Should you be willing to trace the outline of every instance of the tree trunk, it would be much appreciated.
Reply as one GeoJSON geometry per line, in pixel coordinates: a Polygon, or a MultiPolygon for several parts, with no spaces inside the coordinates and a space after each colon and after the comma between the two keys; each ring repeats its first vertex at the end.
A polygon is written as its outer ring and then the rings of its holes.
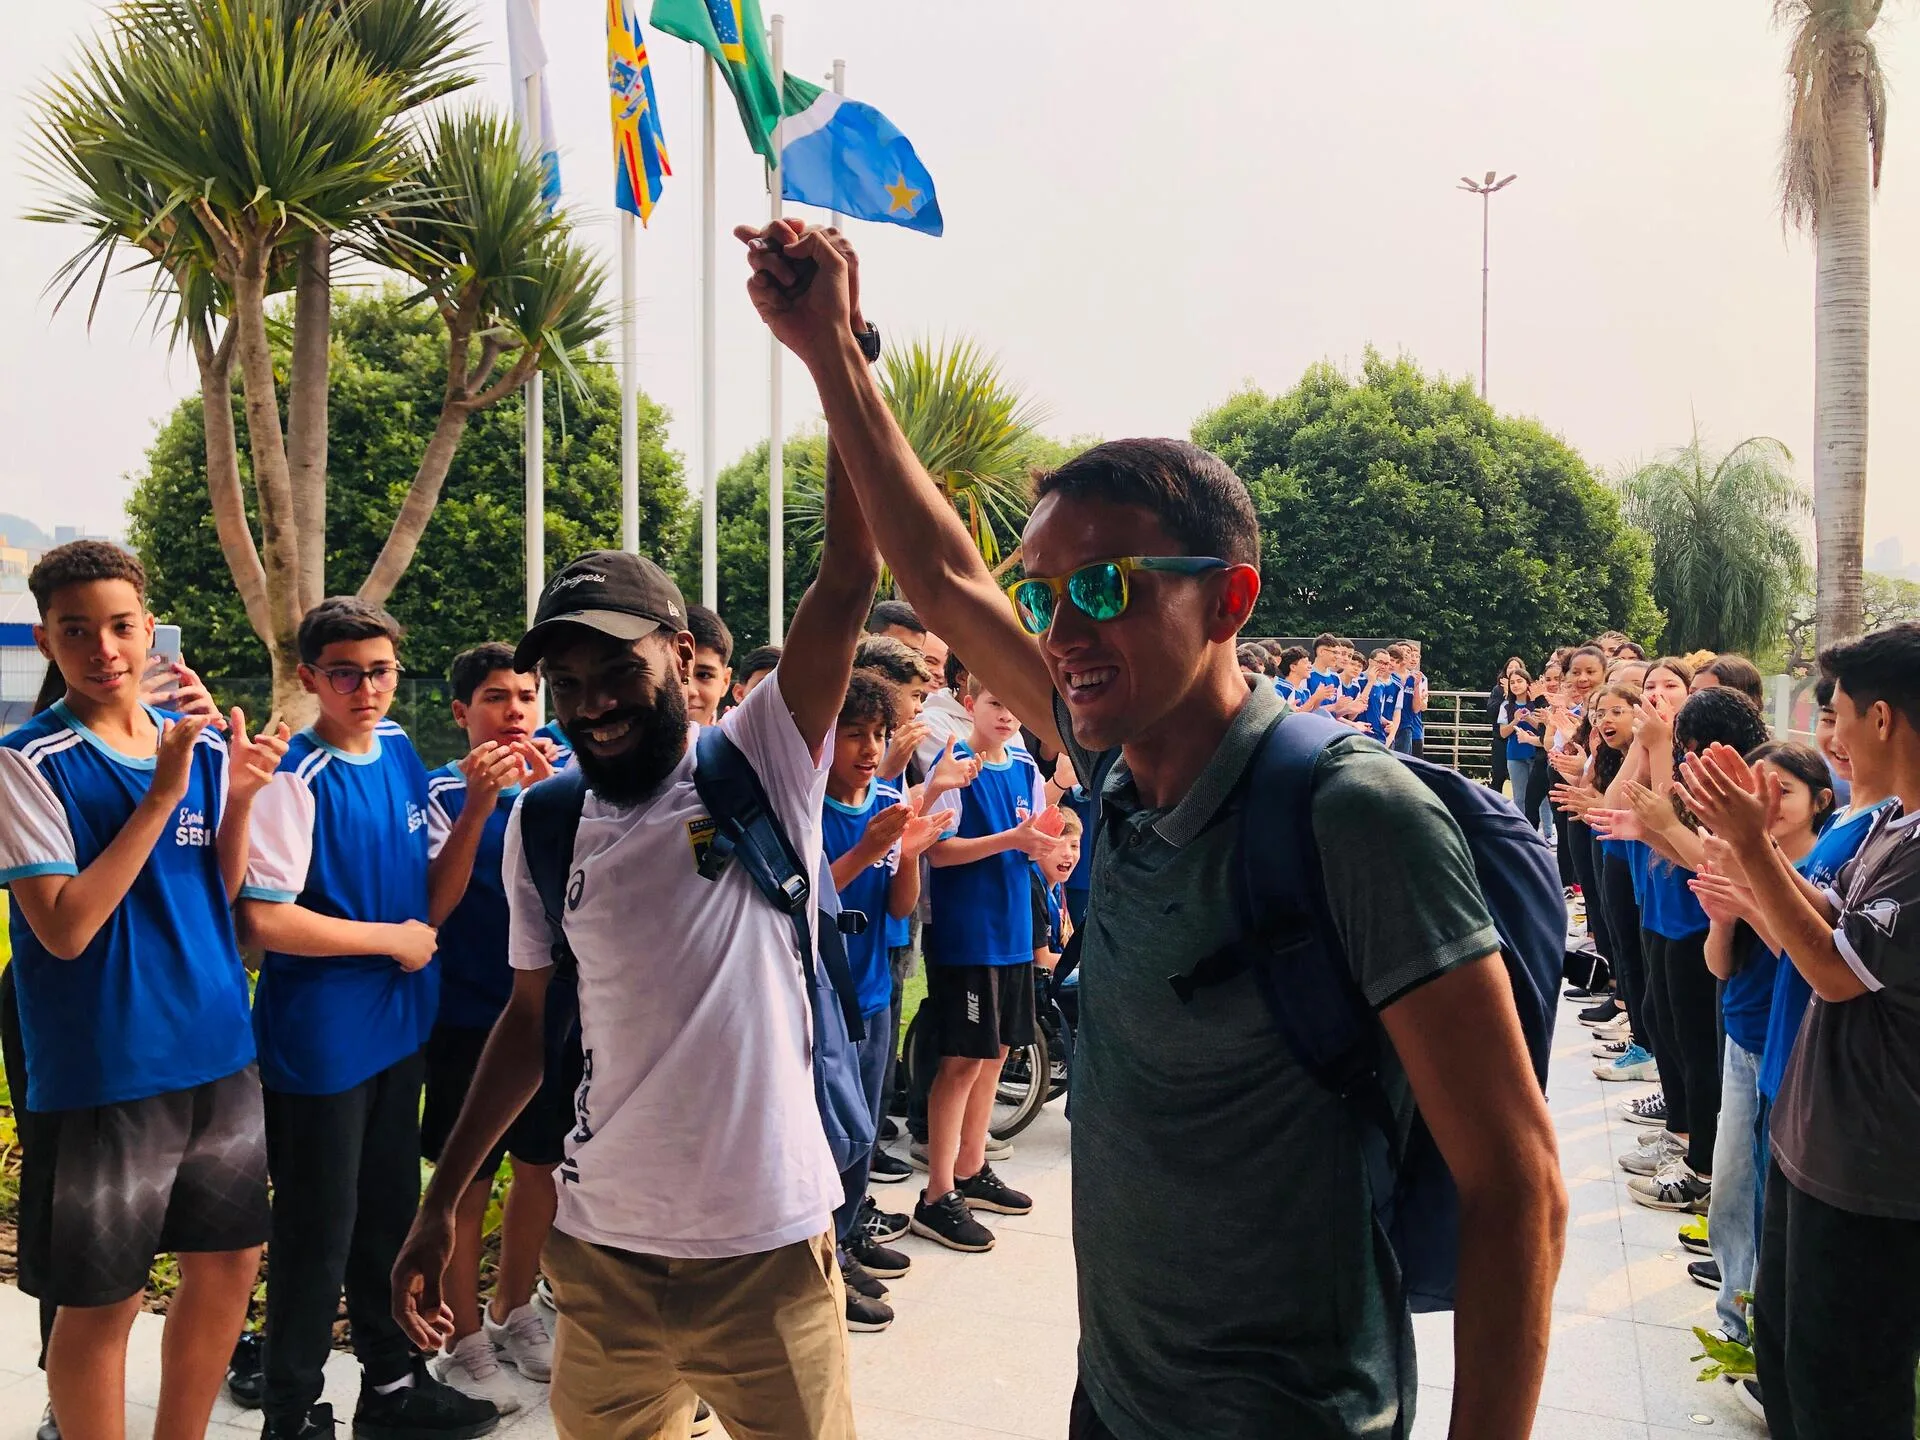
{"type": "Polygon", "coordinates": [[[472,413],[465,403],[449,403],[444,406],[426,447],[402,507],[358,595],[375,604],[384,605],[413,558],[437,502],[450,465],[472,413]]]}
{"type": "Polygon", "coordinates": [[[235,333],[230,329],[217,346],[204,331],[196,331],[192,340],[200,375],[203,409],[203,424],[210,505],[222,551],[253,630],[264,638],[272,631],[264,568],[245,512],[232,403],[232,367],[235,333]]]}
{"type": "Polygon", "coordinates": [[[1868,422],[1871,179],[1868,116],[1863,64],[1856,63],[1836,82],[1828,100],[1831,163],[1816,214],[1815,413],[1814,480],[1817,586],[1817,643],[1821,648],[1858,635],[1863,618],[1862,577],[1868,422]]]}
{"type": "Polygon", "coordinates": [[[294,527],[297,535],[298,595],[302,614],[326,596],[326,538],[330,313],[330,235],[315,232],[301,247],[297,261],[286,439],[294,527]]]}
{"type": "Polygon", "coordinates": [[[313,701],[298,681],[296,635],[300,615],[298,533],[266,323],[265,300],[265,255],[247,255],[237,267],[233,293],[233,316],[260,524],[269,626],[264,636],[272,663],[274,714],[296,726],[308,722],[314,713],[313,701]]]}

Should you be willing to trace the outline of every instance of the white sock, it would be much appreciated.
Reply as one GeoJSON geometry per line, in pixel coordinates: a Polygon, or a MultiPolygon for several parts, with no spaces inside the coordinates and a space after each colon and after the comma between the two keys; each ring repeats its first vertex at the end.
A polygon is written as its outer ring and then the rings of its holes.
{"type": "Polygon", "coordinates": [[[373,1387],[376,1394],[385,1395],[394,1393],[414,1385],[416,1377],[410,1372],[398,1380],[373,1387]]]}

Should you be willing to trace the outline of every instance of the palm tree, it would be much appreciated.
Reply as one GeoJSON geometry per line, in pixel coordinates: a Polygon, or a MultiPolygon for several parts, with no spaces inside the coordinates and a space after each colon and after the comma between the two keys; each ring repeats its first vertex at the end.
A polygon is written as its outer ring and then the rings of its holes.
{"type": "Polygon", "coordinates": [[[1801,529],[1809,506],[1805,493],[1792,475],[1792,455],[1781,442],[1763,436],[1747,439],[1716,459],[1707,454],[1697,429],[1688,445],[1617,480],[1626,518],[1652,538],[1654,600],[1666,613],[1665,649],[1676,653],[1699,648],[1756,654],[1782,636],[1793,595],[1804,582],[1806,567],[1801,529]]]}
{"type": "Polygon", "coordinates": [[[1781,167],[1781,204],[1784,223],[1811,233],[1816,251],[1814,497],[1816,542],[1818,643],[1822,646],[1859,634],[1863,618],[1862,571],[1868,416],[1869,267],[1870,201],[1879,181],[1885,134],[1886,82],[1871,35],[1884,0],[1774,0],[1774,19],[1791,30],[1789,59],[1790,111],[1781,167]]]}
{"type": "Polygon", "coordinates": [[[402,123],[407,111],[470,83],[457,0],[121,0],[106,33],[42,99],[36,156],[53,197],[33,218],[83,226],[89,240],[55,278],[63,299],[92,276],[97,295],[124,244],[144,254],[156,299],[200,364],[212,504],[223,549],[252,623],[272,655],[276,709],[292,718],[308,712],[293,644],[299,616],[325,593],[326,398],[333,256],[337,248],[411,275],[449,325],[447,402],[363,594],[384,600],[412,558],[469,415],[509,393],[543,364],[568,369],[567,353],[602,332],[601,273],[541,202],[536,172],[519,156],[511,127],[475,116],[446,117],[416,133],[402,123]],[[270,297],[293,291],[285,428],[268,338],[270,297]],[[261,540],[248,528],[229,396],[238,365],[261,540]]]}

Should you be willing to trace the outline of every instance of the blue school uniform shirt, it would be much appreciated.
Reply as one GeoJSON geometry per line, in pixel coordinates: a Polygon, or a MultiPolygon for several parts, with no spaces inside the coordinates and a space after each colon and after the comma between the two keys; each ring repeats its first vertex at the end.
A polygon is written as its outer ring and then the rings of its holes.
{"type": "Polygon", "coordinates": [[[1305,683],[1303,701],[1325,690],[1339,691],[1342,687],[1338,671],[1320,671],[1316,669],[1310,672],[1305,683]]]}
{"type": "Polygon", "coordinates": [[[569,739],[557,719],[541,725],[534,733],[534,737],[550,740],[557,748],[557,752],[552,758],[550,762],[557,773],[573,762],[574,752],[569,739]]]}
{"type": "MultiPolygon", "coordinates": [[[[863,912],[869,921],[864,932],[844,936],[850,969],[863,1017],[886,1010],[892,1002],[892,981],[888,951],[888,899],[892,881],[902,860],[897,842],[884,856],[861,871],[850,884],[838,890],[842,912],[856,910],[863,912]]],[[[822,845],[828,863],[836,861],[859,843],[878,811],[902,801],[902,791],[890,781],[870,781],[863,803],[851,806],[823,795],[822,820],[822,845]]]]}
{"type": "MultiPolygon", "coordinates": [[[[1516,761],[1527,762],[1545,753],[1540,745],[1523,743],[1516,734],[1505,738],[1505,756],[1510,763],[1516,761]]],[[[1509,699],[1502,704],[1499,724],[1513,724],[1532,715],[1533,709],[1531,702],[1522,702],[1517,705],[1509,699]]],[[[1538,729],[1529,727],[1532,734],[1539,735],[1538,729]]]]}
{"type": "MultiPolygon", "coordinates": [[[[1778,1095],[1812,991],[1799,969],[1787,959],[1776,967],[1758,1079],[1759,1092],[1771,1103],[1778,1095]]],[[[1888,800],[1871,807],[1838,815],[1832,818],[1801,865],[1808,882],[1821,889],[1831,889],[1842,867],[1851,859],[1865,839],[1878,812],[1892,802],[1888,800]]]]}
{"type": "MultiPolygon", "coordinates": [[[[1033,956],[1033,918],[1029,857],[1019,850],[1007,850],[964,865],[930,866],[932,923],[925,933],[927,959],[934,964],[995,966],[1031,963],[1033,956]]],[[[1042,784],[1036,765],[1025,749],[1009,744],[1004,761],[985,764],[970,786],[942,796],[936,806],[958,811],[961,823],[948,837],[979,838],[1012,829],[1045,805],[1042,784]]],[[[972,754],[963,744],[955,753],[972,754]]]]}
{"type": "Polygon", "coordinates": [[[1643,844],[1637,859],[1644,875],[1638,895],[1643,929],[1667,939],[1683,939],[1706,931],[1710,925],[1708,917],[1689,887],[1694,872],[1674,864],[1643,844]]]}
{"type": "MultiPolygon", "coordinates": [[[[428,919],[429,808],[428,775],[401,726],[383,719],[366,754],[352,754],[328,745],[310,729],[295,736],[275,778],[254,803],[251,860],[242,898],[299,905],[322,914],[364,922],[393,923],[428,919]]],[[[408,973],[388,954],[312,957],[266,952],[256,988],[254,1017],[262,1079],[271,1090],[322,1096],[346,1091],[417,1051],[426,1041],[436,1016],[441,962],[408,973]]]]}
{"type": "Polygon", "coordinates": [[[1398,679],[1390,679],[1383,683],[1375,685],[1369,696],[1368,706],[1364,716],[1365,723],[1376,740],[1386,743],[1388,729],[1400,707],[1402,691],[1398,679]]]}
{"type": "Polygon", "coordinates": [[[1427,683],[1423,672],[1416,671],[1413,675],[1404,679],[1402,684],[1407,694],[1407,709],[1403,719],[1403,728],[1416,743],[1424,739],[1424,713],[1413,708],[1413,698],[1418,688],[1427,683]]]}
{"type": "MultiPolygon", "coordinates": [[[[503,846],[508,820],[522,788],[514,785],[501,791],[485,824],[463,898],[438,928],[438,947],[432,968],[439,970],[440,995],[436,1023],[463,1028],[491,1028],[510,1000],[513,983],[507,952],[509,913],[502,872],[503,846]]],[[[457,762],[450,762],[428,774],[428,858],[437,857],[466,807],[467,785],[457,762]]]]}
{"type": "MultiPolygon", "coordinates": [[[[194,743],[188,786],[127,893],[77,959],[61,960],[40,943],[17,904],[10,908],[9,927],[28,1077],[24,1106],[38,1112],[111,1105],[191,1088],[241,1071],[254,1059],[246,986],[215,842],[226,799],[227,751],[224,739],[209,726],[194,743]]],[[[75,876],[93,863],[125,826],[150,789],[156,761],[121,755],[57,701],[0,741],[0,885],[35,876],[75,876]]],[[[156,725],[177,715],[147,707],[156,725]]]]}

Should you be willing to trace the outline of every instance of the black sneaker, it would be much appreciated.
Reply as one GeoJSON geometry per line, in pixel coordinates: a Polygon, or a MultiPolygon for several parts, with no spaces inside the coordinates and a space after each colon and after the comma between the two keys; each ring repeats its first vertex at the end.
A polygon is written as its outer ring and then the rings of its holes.
{"type": "Polygon", "coordinates": [[[1718,1291],[1722,1285],[1722,1275],[1717,1262],[1710,1258],[1689,1263],[1687,1269],[1688,1276],[1698,1285],[1709,1290],[1718,1291]]]}
{"type": "Polygon", "coordinates": [[[850,1295],[857,1294],[873,1300],[884,1300],[890,1291],[875,1275],[858,1262],[848,1258],[842,1262],[841,1271],[844,1283],[850,1295]]]}
{"type": "Polygon", "coordinates": [[[52,1404],[49,1399],[44,1409],[42,1418],[36,1431],[35,1440],[61,1440],[61,1433],[58,1423],[53,1414],[52,1404]]]}
{"type": "Polygon", "coordinates": [[[1693,1253],[1705,1256],[1711,1255],[1711,1244],[1706,1234],[1696,1234],[1684,1227],[1678,1232],[1677,1241],[1681,1247],[1693,1253]]]}
{"type": "Polygon", "coordinates": [[[882,1118],[878,1130],[878,1139],[884,1143],[890,1143],[898,1139],[901,1133],[898,1123],[890,1114],[882,1118]]]}
{"type": "Polygon", "coordinates": [[[869,1178],[872,1183],[890,1184],[903,1182],[915,1174],[914,1167],[891,1153],[883,1150],[876,1153],[870,1167],[869,1178]]]}
{"type": "Polygon", "coordinates": [[[1568,1001],[1591,1003],[1602,1000],[1612,1001],[1614,992],[1606,988],[1572,987],[1563,991],[1563,998],[1568,1001]]]}
{"type": "Polygon", "coordinates": [[[899,1278],[907,1273],[911,1266],[910,1257],[879,1242],[864,1230],[857,1230],[844,1248],[848,1257],[872,1275],[885,1279],[899,1278]]]}
{"type": "Polygon", "coordinates": [[[984,1165],[973,1177],[957,1180],[958,1189],[968,1208],[1015,1216],[1026,1215],[1032,1211],[1032,1201],[1030,1197],[1005,1185],[993,1171],[991,1165],[984,1165]]]}
{"type": "Polygon", "coordinates": [[[1579,1022],[1590,1027],[1610,1024],[1617,1020],[1625,1010],[1612,999],[1608,999],[1576,1014],[1579,1022]]]}
{"type": "Polygon", "coordinates": [[[364,1376],[352,1425],[354,1440],[468,1440],[489,1433],[499,1425],[500,1413],[491,1401],[471,1397],[431,1377],[423,1358],[414,1357],[414,1384],[380,1395],[364,1376]]]}
{"type": "Polygon", "coordinates": [[[923,1197],[916,1205],[911,1222],[912,1232],[954,1250],[975,1253],[991,1250],[996,1242],[992,1232],[973,1218],[966,1200],[956,1188],[931,1203],[923,1197]]]}
{"type": "Polygon", "coordinates": [[[893,1323],[894,1311],[883,1301],[869,1298],[849,1289],[846,1293],[846,1323],[849,1331],[867,1333],[883,1331],[893,1323]]]}
{"type": "Polygon", "coordinates": [[[262,1440],[334,1440],[336,1423],[331,1405],[323,1403],[314,1406],[303,1416],[293,1420],[268,1417],[263,1424],[262,1440]]]}
{"type": "Polygon", "coordinates": [[[878,1243],[889,1243],[906,1235],[910,1227],[910,1218],[907,1214],[881,1210],[870,1197],[863,1199],[855,1224],[878,1243]]]}
{"type": "Polygon", "coordinates": [[[262,1336],[256,1332],[246,1332],[238,1337],[230,1362],[225,1381],[227,1392],[233,1404],[242,1409],[252,1410],[260,1408],[263,1388],[262,1365],[262,1336]]]}

